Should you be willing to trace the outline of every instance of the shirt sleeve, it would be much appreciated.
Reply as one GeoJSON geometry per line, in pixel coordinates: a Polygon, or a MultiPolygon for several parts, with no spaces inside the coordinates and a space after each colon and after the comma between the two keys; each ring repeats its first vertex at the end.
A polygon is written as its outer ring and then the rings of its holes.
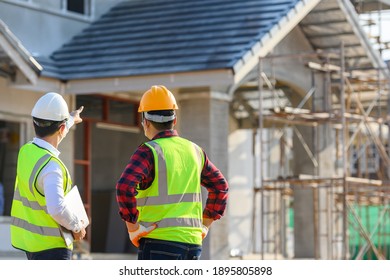
{"type": "Polygon", "coordinates": [[[78,220],[77,216],[72,213],[66,203],[64,199],[63,180],[62,175],[62,171],[60,167],[57,162],[50,161],[42,170],[38,177],[38,187],[42,192],[42,188],[45,196],[48,213],[52,216],[55,221],[61,225],[69,230],[78,232],[82,227],[81,221],[78,220]]]}
{"type": "Polygon", "coordinates": [[[203,217],[208,218],[215,220],[219,219],[224,215],[226,208],[228,196],[228,183],[224,176],[221,172],[208,158],[204,151],[205,163],[201,175],[201,182],[202,186],[206,188],[208,192],[208,195],[203,213],[203,217]]]}
{"type": "Polygon", "coordinates": [[[68,120],[66,122],[66,126],[69,131],[70,129],[74,124],[74,118],[73,116],[69,116],[68,120]]]}
{"type": "Polygon", "coordinates": [[[132,223],[136,223],[138,218],[138,213],[136,199],[135,197],[138,193],[137,189],[145,189],[149,187],[154,177],[154,159],[152,151],[146,145],[141,145],[131,157],[121,176],[116,185],[116,198],[119,209],[119,214],[124,221],[132,223]]]}

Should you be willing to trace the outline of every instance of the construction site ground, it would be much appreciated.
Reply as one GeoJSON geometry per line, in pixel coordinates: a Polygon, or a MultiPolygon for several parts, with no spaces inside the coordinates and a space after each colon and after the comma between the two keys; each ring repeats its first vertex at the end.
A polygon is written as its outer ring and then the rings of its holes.
{"type": "MultiPolygon", "coordinates": [[[[101,253],[79,254],[74,254],[74,259],[79,260],[137,260],[137,254],[131,254],[109,253],[101,253]]],[[[25,254],[20,251],[14,251],[10,252],[0,252],[0,260],[27,260],[25,254]]],[[[231,257],[230,260],[262,260],[263,256],[259,254],[250,254],[240,257],[231,257]]],[[[286,258],[280,255],[275,256],[274,254],[268,254],[264,255],[264,260],[282,260],[286,258]]]]}
{"type": "MultiPolygon", "coordinates": [[[[126,254],[104,253],[92,253],[90,254],[74,254],[74,259],[79,260],[136,260],[137,256],[134,254],[126,254]]],[[[0,252],[0,260],[27,260],[26,256],[24,252],[20,252],[14,251],[12,252],[0,252]]]]}

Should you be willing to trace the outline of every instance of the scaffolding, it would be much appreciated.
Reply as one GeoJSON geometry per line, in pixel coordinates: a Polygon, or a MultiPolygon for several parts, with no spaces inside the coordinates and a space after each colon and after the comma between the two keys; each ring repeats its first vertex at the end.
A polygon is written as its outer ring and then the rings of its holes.
{"type": "Polygon", "coordinates": [[[390,224],[389,220],[390,194],[390,161],[388,147],[388,122],[389,118],[388,103],[389,81],[382,69],[346,69],[343,43],[340,49],[325,53],[307,53],[269,56],[259,59],[258,98],[258,108],[252,112],[257,114],[258,121],[253,130],[254,157],[261,157],[257,162],[254,182],[259,182],[254,186],[251,247],[253,253],[260,254],[262,259],[270,255],[274,259],[300,257],[311,257],[317,259],[390,259],[390,224]],[[276,80],[274,66],[278,60],[288,61],[293,60],[303,63],[311,74],[312,85],[308,91],[292,103],[285,85],[276,80]],[[306,242],[314,255],[304,256],[295,247],[296,242],[306,242]],[[312,166],[299,168],[295,165],[302,164],[301,157],[305,157],[312,166]],[[300,146],[299,152],[293,150],[293,145],[300,146]],[[324,161],[326,166],[320,166],[324,161]]]}

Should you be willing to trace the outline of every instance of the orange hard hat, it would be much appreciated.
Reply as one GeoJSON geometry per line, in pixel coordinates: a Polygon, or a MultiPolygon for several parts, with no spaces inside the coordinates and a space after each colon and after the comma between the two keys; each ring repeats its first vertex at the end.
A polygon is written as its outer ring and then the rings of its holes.
{"type": "Polygon", "coordinates": [[[154,85],[147,91],[142,96],[138,110],[138,112],[144,112],[160,110],[175,110],[179,109],[176,102],[174,95],[164,86],[160,85],[154,85]]]}

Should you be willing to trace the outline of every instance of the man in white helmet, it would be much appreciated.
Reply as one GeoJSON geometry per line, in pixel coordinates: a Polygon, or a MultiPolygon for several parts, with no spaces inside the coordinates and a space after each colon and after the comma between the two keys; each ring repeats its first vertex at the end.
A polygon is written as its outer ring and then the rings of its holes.
{"type": "Polygon", "coordinates": [[[14,247],[25,252],[28,260],[67,260],[72,258],[73,242],[66,242],[63,236],[63,228],[71,231],[75,240],[82,240],[86,233],[83,223],[70,210],[64,198],[72,187],[71,177],[66,167],[59,157],[58,145],[66,136],[71,126],[83,122],[80,117],[83,107],[70,113],[63,97],[57,93],[49,92],[42,96],[36,103],[31,113],[36,136],[32,141],[22,146],[19,152],[17,166],[17,171],[14,195],[11,212],[12,219],[11,230],[11,242],[14,247]]]}

